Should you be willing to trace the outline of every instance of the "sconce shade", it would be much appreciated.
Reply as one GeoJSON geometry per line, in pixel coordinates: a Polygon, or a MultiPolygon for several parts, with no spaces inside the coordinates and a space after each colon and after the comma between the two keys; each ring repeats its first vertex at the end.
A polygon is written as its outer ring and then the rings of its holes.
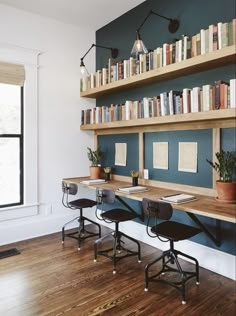
{"type": "Polygon", "coordinates": [[[86,70],[85,65],[81,57],[80,69],[81,73],[81,74],[85,74],[86,70]]]}
{"type": "Polygon", "coordinates": [[[99,45],[95,44],[92,44],[91,46],[81,59],[80,66],[81,75],[82,74],[84,74],[86,70],[87,73],[87,70],[84,63],[84,59],[85,57],[93,47],[98,47],[110,50],[111,51],[111,55],[114,59],[118,56],[118,52],[119,52],[117,48],[113,48],[99,45]]]}
{"type": "Polygon", "coordinates": [[[133,46],[131,53],[131,57],[138,58],[139,54],[144,54],[148,52],[148,50],[144,44],[142,40],[138,31],[137,31],[136,35],[136,39],[133,46]]]}
{"type": "Polygon", "coordinates": [[[178,30],[179,26],[179,22],[178,20],[169,18],[159,14],[151,10],[140,25],[138,29],[136,31],[136,39],[134,43],[133,47],[131,51],[131,56],[137,58],[138,58],[139,54],[143,54],[148,52],[148,50],[142,40],[140,36],[140,31],[143,26],[148,18],[151,16],[149,15],[155,15],[160,17],[169,21],[168,29],[170,33],[174,33],[178,30]]]}

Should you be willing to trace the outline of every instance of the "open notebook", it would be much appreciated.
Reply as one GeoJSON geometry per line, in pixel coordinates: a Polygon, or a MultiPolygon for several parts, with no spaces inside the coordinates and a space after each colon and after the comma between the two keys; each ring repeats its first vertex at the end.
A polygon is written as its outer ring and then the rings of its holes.
{"type": "Polygon", "coordinates": [[[128,194],[137,193],[144,192],[150,190],[146,187],[140,186],[132,186],[128,187],[122,187],[118,189],[118,191],[128,194]]]}
{"type": "Polygon", "coordinates": [[[108,182],[103,179],[94,179],[92,180],[86,180],[79,182],[82,184],[88,185],[95,184],[103,184],[108,182]]]}
{"type": "Polygon", "coordinates": [[[196,197],[192,195],[184,194],[180,194],[182,193],[168,196],[163,196],[161,199],[161,200],[175,204],[186,203],[191,201],[196,200],[196,197]]]}

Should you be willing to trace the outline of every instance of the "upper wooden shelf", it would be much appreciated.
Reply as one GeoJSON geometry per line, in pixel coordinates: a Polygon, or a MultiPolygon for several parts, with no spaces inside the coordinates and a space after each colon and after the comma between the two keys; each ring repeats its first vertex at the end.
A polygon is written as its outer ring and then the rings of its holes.
{"type": "Polygon", "coordinates": [[[188,123],[194,128],[214,127],[215,124],[219,127],[230,127],[235,126],[236,108],[227,109],[214,110],[206,112],[202,112],[182,114],[170,115],[158,117],[146,118],[124,121],[117,121],[105,123],[93,124],[81,125],[80,128],[82,130],[102,130],[107,129],[139,127],[141,128],[149,126],[166,126],[167,129],[175,129],[177,125],[178,127],[183,128],[187,127],[188,123]],[[196,123],[195,125],[192,123],[196,123]]]}
{"type": "Polygon", "coordinates": [[[158,69],[151,70],[141,74],[130,77],[126,79],[120,80],[95,88],[89,90],[85,92],[81,92],[80,97],[95,98],[128,89],[134,88],[152,83],[170,79],[199,72],[208,70],[214,68],[224,66],[229,64],[236,63],[236,45],[233,45],[206,54],[197,56],[193,58],[188,59],[181,62],[172,64],[158,69]]]}

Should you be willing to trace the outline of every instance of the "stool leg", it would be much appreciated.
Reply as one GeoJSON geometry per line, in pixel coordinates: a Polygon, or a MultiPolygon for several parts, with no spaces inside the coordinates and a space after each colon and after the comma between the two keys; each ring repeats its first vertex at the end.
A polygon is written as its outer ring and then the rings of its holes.
{"type": "Polygon", "coordinates": [[[100,238],[95,240],[94,245],[94,262],[98,261],[97,260],[98,248],[99,243],[102,242],[102,241],[112,235],[110,234],[112,233],[109,233],[105,235],[100,238]]]}
{"type": "Polygon", "coordinates": [[[65,236],[65,228],[63,225],[62,230],[62,244],[64,244],[65,236]]]}
{"type": "Polygon", "coordinates": [[[62,244],[64,244],[64,242],[66,235],[65,230],[66,226],[74,221],[79,219],[80,217],[79,216],[71,220],[64,224],[64,226],[62,228],[62,244]]]}
{"type": "Polygon", "coordinates": [[[98,238],[94,243],[94,262],[98,261],[97,260],[97,250],[98,244],[100,241],[98,238]]]}
{"type": "Polygon", "coordinates": [[[161,260],[163,260],[163,255],[161,256],[149,263],[145,266],[145,287],[144,291],[148,292],[146,291],[148,291],[148,286],[150,278],[149,277],[148,271],[151,266],[161,260]]]}
{"type": "Polygon", "coordinates": [[[196,273],[196,284],[198,285],[200,284],[199,279],[199,263],[197,259],[193,257],[179,251],[177,251],[177,254],[187,258],[193,261],[194,263],[195,261],[196,273]]]}
{"type": "Polygon", "coordinates": [[[82,215],[78,221],[79,222],[78,235],[78,249],[80,252],[81,248],[81,232],[83,232],[84,228],[84,221],[82,215]]]}
{"type": "Polygon", "coordinates": [[[171,250],[170,255],[171,253],[171,257],[176,264],[176,265],[181,277],[181,284],[182,284],[181,288],[178,289],[181,290],[182,298],[182,304],[185,305],[186,303],[186,297],[185,288],[186,278],[185,274],[182,269],[178,260],[178,258],[174,251],[173,253],[171,250]]]}
{"type": "Polygon", "coordinates": [[[113,250],[112,260],[113,262],[113,274],[116,274],[116,258],[117,242],[119,246],[119,244],[120,240],[119,242],[120,237],[119,239],[119,234],[115,233],[114,235],[113,250]]]}
{"type": "Polygon", "coordinates": [[[121,234],[120,232],[121,236],[123,236],[137,244],[138,248],[138,262],[141,263],[141,247],[139,242],[135,239],[127,235],[122,232],[121,234]]]}

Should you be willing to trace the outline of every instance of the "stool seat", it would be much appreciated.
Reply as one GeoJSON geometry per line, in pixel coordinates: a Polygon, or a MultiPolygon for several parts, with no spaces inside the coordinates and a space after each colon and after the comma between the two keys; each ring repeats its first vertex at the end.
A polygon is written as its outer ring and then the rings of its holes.
{"type": "Polygon", "coordinates": [[[74,200],[69,202],[69,203],[72,207],[79,208],[89,208],[94,206],[98,203],[97,202],[90,199],[82,198],[80,199],[74,200]]]}
{"type": "Polygon", "coordinates": [[[130,212],[123,209],[117,208],[111,210],[103,212],[101,215],[102,218],[107,219],[113,222],[123,222],[131,220],[137,217],[138,216],[136,216],[130,212]]]}
{"type": "Polygon", "coordinates": [[[166,221],[154,226],[151,228],[151,232],[161,237],[165,238],[169,240],[176,241],[188,239],[201,232],[201,230],[195,227],[194,227],[173,221],[166,221]]]}

